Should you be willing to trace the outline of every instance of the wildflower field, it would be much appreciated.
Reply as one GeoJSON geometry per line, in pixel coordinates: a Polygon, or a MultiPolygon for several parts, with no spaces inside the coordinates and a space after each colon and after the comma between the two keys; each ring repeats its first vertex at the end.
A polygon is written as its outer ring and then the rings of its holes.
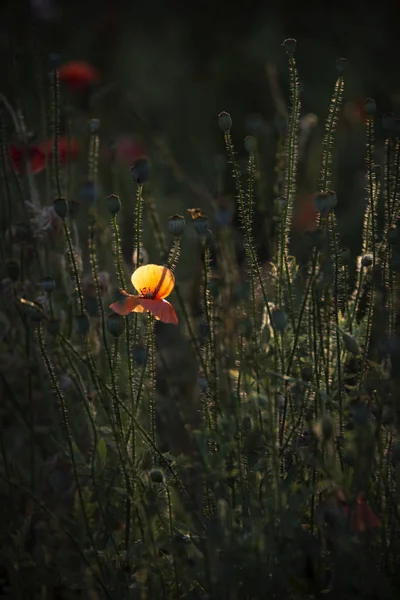
{"type": "MultiPolygon", "coordinates": [[[[288,37],[278,46],[288,83],[288,95],[274,87],[275,114],[271,136],[257,114],[246,123],[252,134],[236,139],[236,119],[228,112],[216,111],[213,125],[220,148],[212,170],[213,192],[179,163],[161,135],[111,135],[100,99],[110,91],[96,86],[101,74],[85,60],[64,60],[59,54],[32,55],[36,112],[24,110],[24,101],[0,88],[1,265],[0,340],[0,598],[16,600],[161,600],[294,600],[318,598],[329,600],[396,600],[400,595],[400,119],[370,98],[349,105],[345,90],[353,69],[343,57],[331,66],[330,100],[323,115],[302,111],[303,89],[296,60],[297,40],[288,37]],[[343,238],[336,214],[341,202],[338,151],[344,145],[343,124],[352,122],[361,136],[360,211],[343,238]],[[318,122],[324,135],[312,137],[318,122]],[[360,231],[360,248],[351,240],[360,231]]],[[[269,65],[270,86],[279,79],[269,65]]]]}

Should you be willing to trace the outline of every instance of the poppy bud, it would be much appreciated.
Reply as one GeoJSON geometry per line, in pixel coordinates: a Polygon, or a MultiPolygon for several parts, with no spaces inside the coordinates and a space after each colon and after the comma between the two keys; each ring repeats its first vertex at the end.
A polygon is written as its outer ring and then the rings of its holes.
{"type": "Polygon", "coordinates": [[[347,59],[345,58],[338,58],[336,61],[336,67],[339,73],[343,73],[347,68],[349,63],[347,59]]]}
{"type": "Polygon", "coordinates": [[[360,347],[357,341],[352,335],[345,333],[343,333],[342,337],[344,345],[349,352],[355,355],[361,354],[360,353],[360,347]]]}
{"type": "Polygon", "coordinates": [[[150,477],[153,483],[155,483],[162,484],[164,481],[164,476],[163,472],[159,469],[152,469],[150,472],[150,477]]]}
{"type": "Polygon", "coordinates": [[[180,215],[176,214],[168,218],[168,228],[170,233],[177,237],[181,236],[185,230],[186,224],[185,218],[180,215]]]}
{"type": "Polygon", "coordinates": [[[251,136],[247,136],[244,141],[244,145],[246,150],[249,154],[254,154],[257,148],[257,142],[255,138],[251,136]]]}
{"type": "Polygon", "coordinates": [[[49,319],[47,323],[47,330],[50,335],[54,337],[55,337],[60,333],[61,327],[60,320],[58,319],[49,319]]]}
{"type": "Polygon", "coordinates": [[[68,213],[68,204],[65,198],[61,197],[57,198],[53,201],[53,206],[54,210],[59,217],[64,220],[66,217],[68,213]]]}
{"type": "Polygon", "coordinates": [[[225,133],[229,132],[232,126],[232,119],[230,114],[224,111],[218,115],[218,125],[221,130],[225,133]]]}
{"type": "Polygon", "coordinates": [[[49,294],[53,292],[56,288],[56,284],[54,280],[50,277],[46,277],[42,280],[41,285],[43,290],[49,294]]]}
{"type": "Polygon", "coordinates": [[[75,320],[76,328],[77,332],[84,336],[85,336],[89,333],[90,327],[90,320],[87,314],[86,313],[82,313],[79,315],[77,315],[75,320]]]}
{"type": "Polygon", "coordinates": [[[288,56],[293,56],[296,50],[297,40],[293,38],[288,38],[283,41],[282,45],[284,48],[288,56]]]}
{"type": "Polygon", "coordinates": [[[335,192],[331,190],[326,191],[318,193],[315,198],[315,206],[317,211],[321,213],[332,211],[336,207],[337,203],[337,197],[335,192]]]}
{"type": "Polygon", "coordinates": [[[375,115],[376,111],[376,104],[375,100],[371,98],[367,98],[364,102],[364,111],[366,116],[368,117],[372,117],[375,115]]]}
{"type": "Polygon", "coordinates": [[[121,336],[124,331],[125,327],[125,323],[123,317],[116,313],[111,313],[113,314],[108,315],[107,324],[107,328],[110,334],[117,338],[121,336]]]}
{"type": "Polygon", "coordinates": [[[149,180],[150,174],[149,161],[144,158],[139,158],[133,165],[131,168],[131,172],[134,182],[140,185],[144,184],[149,180]]]}
{"type": "Polygon", "coordinates": [[[117,214],[120,210],[121,206],[121,202],[119,196],[115,194],[110,194],[107,198],[106,203],[107,201],[107,207],[110,213],[113,215],[117,214]]]}
{"type": "Polygon", "coordinates": [[[7,263],[6,269],[7,275],[11,280],[11,281],[15,282],[18,280],[20,273],[20,264],[17,260],[13,259],[10,259],[7,263]]]}

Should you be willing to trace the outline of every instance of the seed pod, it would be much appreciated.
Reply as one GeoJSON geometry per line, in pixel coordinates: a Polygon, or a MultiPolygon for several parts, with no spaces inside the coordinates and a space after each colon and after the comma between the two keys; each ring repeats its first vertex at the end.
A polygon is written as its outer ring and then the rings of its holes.
{"type": "Polygon", "coordinates": [[[164,476],[163,472],[159,469],[152,469],[150,472],[150,477],[153,483],[157,483],[160,484],[164,482],[164,476]]]}
{"type": "Polygon", "coordinates": [[[337,197],[335,192],[331,190],[326,191],[318,193],[315,198],[315,206],[317,211],[321,213],[326,213],[330,211],[334,210],[337,204],[337,197]]]}
{"type": "Polygon", "coordinates": [[[176,214],[168,218],[168,226],[169,232],[173,235],[177,237],[180,237],[183,233],[186,227],[186,221],[184,217],[180,215],[176,214]]]}
{"type": "Polygon", "coordinates": [[[42,280],[41,285],[43,290],[49,294],[53,292],[56,288],[56,284],[54,280],[50,277],[46,277],[42,280]]]}
{"type": "Polygon", "coordinates": [[[106,202],[108,211],[113,215],[117,214],[120,210],[121,206],[121,202],[119,196],[115,194],[110,194],[107,198],[106,202]]]}
{"type": "Polygon", "coordinates": [[[377,109],[375,100],[371,98],[367,98],[364,102],[364,111],[367,117],[373,117],[375,114],[377,109]]]}
{"type": "Polygon", "coordinates": [[[218,124],[220,128],[224,133],[228,133],[230,130],[232,126],[232,119],[230,114],[224,111],[218,115],[218,124]]]}
{"type": "Polygon", "coordinates": [[[288,38],[286,39],[285,39],[282,45],[284,48],[288,56],[293,56],[296,50],[297,40],[293,38],[288,38]]]}
{"type": "Polygon", "coordinates": [[[107,328],[110,334],[116,338],[121,336],[124,331],[125,327],[125,319],[120,315],[116,313],[111,313],[113,314],[108,315],[107,322],[107,328]]]}
{"type": "Polygon", "coordinates": [[[349,63],[347,59],[345,58],[338,58],[336,61],[336,67],[339,73],[343,73],[347,68],[349,63]]]}
{"type": "Polygon", "coordinates": [[[209,222],[207,216],[203,215],[200,215],[193,219],[193,225],[196,232],[201,238],[205,238],[207,234],[209,222]]]}
{"type": "Polygon", "coordinates": [[[140,185],[145,183],[149,180],[150,174],[150,168],[148,159],[144,158],[139,158],[135,162],[131,168],[131,172],[134,182],[140,185]]]}
{"type": "Polygon", "coordinates": [[[244,141],[244,145],[246,150],[250,155],[254,154],[257,148],[257,141],[255,138],[251,136],[247,136],[244,141]]]}

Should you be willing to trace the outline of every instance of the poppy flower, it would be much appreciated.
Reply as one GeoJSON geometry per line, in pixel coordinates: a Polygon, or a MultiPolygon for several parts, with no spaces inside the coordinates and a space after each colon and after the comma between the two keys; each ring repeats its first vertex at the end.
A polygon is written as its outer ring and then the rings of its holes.
{"type": "Polygon", "coordinates": [[[46,154],[39,146],[29,146],[25,149],[12,145],[9,148],[11,161],[14,169],[18,174],[26,174],[26,162],[28,162],[32,173],[37,174],[46,168],[46,154]]]}
{"type": "Polygon", "coordinates": [[[167,323],[178,324],[178,319],[176,313],[173,307],[165,298],[171,294],[175,284],[175,278],[171,270],[164,266],[150,264],[139,267],[132,274],[131,281],[133,286],[139,293],[139,295],[131,295],[121,289],[121,293],[125,298],[110,305],[111,309],[118,314],[125,316],[132,312],[142,313],[148,311],[154,315],[156,319],[167,323]]]}
{"type": "Polygon", "coordinates": [[[71,61],[61,66],[58,71],[60,81],[66,86],[72,90],[79,91],[96,82],[99,80],[100,76],[99,72],[91,65],[85,61],[71,61]]]}
{"type": "Polygon", "coordinates": [[[317,211],[315,205],[315,194],[304,194],[299,200],[294,213],[292,226],[294,230],[301,232],[312,231],[316,229],[317,211]]]}
{"type": "MultiPolygon", "coordinates": [[[[65,166],[66,163],[76,158],[80,151],[80,144],[76,140],[70,139],[66,137],[58,137],[58,159],[61,166],[65,166]]],[[[49,157],[50,161],[52,161],[54,157],[53,153],[54,149],[54,141],[50,139],[46,140],[39,145],[39,149],[46,155],[49,157]]]]}
{"type": "MultiPolygon", "coordinates": [[[[368,529],[373,529],[381,526],[381,521],[375,514],[365,498],[365,494],[362,492],[357,495],[355,506],[350,515],[350,528],[353,532],[358,533],[362,532],[368,529]]],[[[349,509],[347,501],[342,490],[338,490],[337,495],[337,500],[343,514],[347,518],[349,514],[349,509]]]]}
{"type": "MultiPolygon", "coordinates": [[[[34,146],[32,145],[24,149],[18,146],[10,145],[10,156],[13,167],[16,172],[21,175],[26,173],[26,161],[29,163],[32,173],[36,174],[42,171],[46,168],[46,159],[53,160],[53,140],[49,139],[42,142],[34,146]]],[[[58,141],[58,146],[59,162],[60,166],[65,166],[66,163],[75,158],[79,154],[80,148],[78,142],[66,138],[60,137],[58,141]]]]}

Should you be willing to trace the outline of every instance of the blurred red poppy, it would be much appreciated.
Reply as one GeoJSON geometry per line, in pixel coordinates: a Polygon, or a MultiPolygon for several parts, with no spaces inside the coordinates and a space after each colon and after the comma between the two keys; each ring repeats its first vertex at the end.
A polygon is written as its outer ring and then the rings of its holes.
{"type": "MultiPolygon", "coordinates": [[[[79,155],[81,147],[78,141],[64,137],[58,137],[58,153],[60,165],[63,166],[68,162],[74,159],[79,155]]],[[[49,160],[53,161],[54,141],[50,139],[40,143],[39,147],[49,158],[49,160]]]]}
{"type": "Polygon", "coordinates": [[[297,206],[295,206],[292,224],[293,230],[300,232],[312,231],[316,229],[317,211],[315,205],[315,194],[311,193],[308,193],[303,195],[298,199],[297,206]]]}
{"type": "Polygon", "coordinates": [[[79,91],[96,82],[100,79],[100,73],[91,65],[85,61],[72,61],[61,66],[58,70],[59,78],[62,83],[69,88],[75,91],[79,91]]]}
{"type": "Polygon", "coordinates": [[[32,173],[36,174],[42,171],[46,166],[46,155],[44,151],[37,146],[31,146],[26,148],[26,150],[10,144],[9,150],[12,163],[14,170],[19,174],[26,174],[26,161],[29,163],[32,173]]]}
{"type": "MultiPolygon", "coordinates": [[[[26,174],[26,161],[29,163],[32,173],[36,174],[42,171],[46,168],[46,163],[47,159],[51,162],[53,159],[54,144],[53,140],[46,140],[34,146],[32,145],[25,149],[14,145],[10,145],[10,155],[13,167],[16,172],[21,175],[26,174]]],[[[64,166],[70,161],[76,158],[80,151],[80,144],[75,140],[71,140],[65,137],[58,138],[58,146],[59,162],[60,166],[64,166]]]]}
{"type": "MultiPolygon", "coordinates": [[[[366,499],[365,494],[362,492],[357,495],[355,506],[350,515],[350,528],[352,532],[357,533],[363,532],[368,529],[373,529],[382,526],[380,519],[375,514],[366,499]]],[[[338,503],[343,513],[347,519],[349,512],[349,507],[343,491],[339,489],[337,493],[337,497],[338,503]]]]}

